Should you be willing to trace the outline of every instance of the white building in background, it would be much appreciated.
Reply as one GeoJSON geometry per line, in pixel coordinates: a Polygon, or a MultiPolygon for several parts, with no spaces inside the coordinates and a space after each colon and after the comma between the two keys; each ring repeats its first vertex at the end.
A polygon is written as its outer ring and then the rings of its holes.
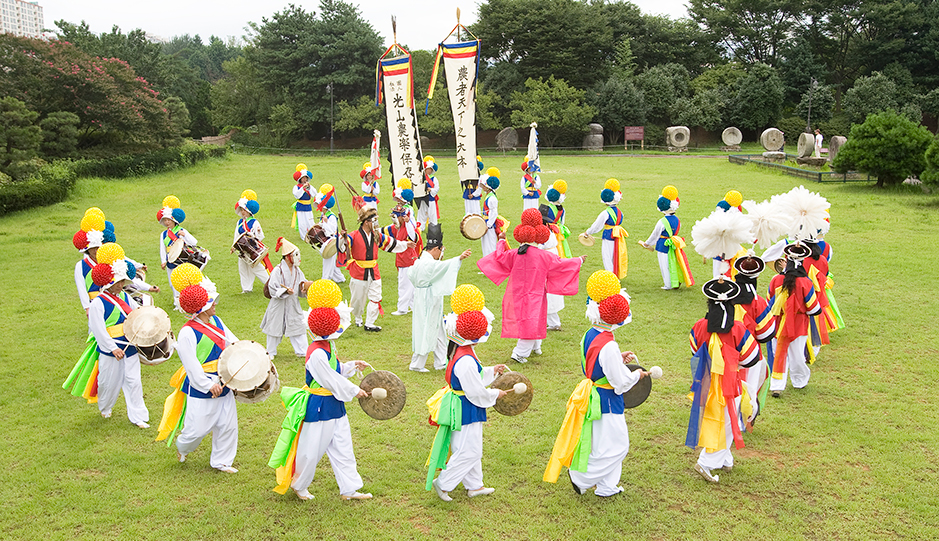
{"type": "Polygon", "coordinates": [[[15,35],[36,38],[42,37],[43,21],[43,9],[36,1],[14,0],[0,0],[0,33],[11,33],[15,35]]]}

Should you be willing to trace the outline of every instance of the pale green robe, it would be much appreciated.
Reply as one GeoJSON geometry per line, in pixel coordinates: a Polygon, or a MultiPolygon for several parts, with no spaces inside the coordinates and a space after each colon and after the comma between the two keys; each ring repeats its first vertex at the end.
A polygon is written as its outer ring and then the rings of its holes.
{"type": "Polygon", "coordinates": [[[459,257],[438,261],[425,251],[414,263],[408,272],[408,277],[415,288],[412,310],[412,347],[414,353],[423,355],[432,352],[435,348],[443,318],[444,296],[452,294],[456,287],[458,274],[461,264],[459,257]]]}

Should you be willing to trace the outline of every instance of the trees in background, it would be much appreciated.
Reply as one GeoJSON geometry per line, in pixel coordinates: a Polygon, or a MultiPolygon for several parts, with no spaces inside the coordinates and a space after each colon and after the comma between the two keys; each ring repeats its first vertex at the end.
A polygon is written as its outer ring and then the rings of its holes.
{"type": "Polygon", "coordinates": [[[853,125],[847,143],[841,148],[832,165],[836,171],[861,170],[877,176],[879,187],[901,182],[910,176],[919,176],[927,167],[925,153],[935,138],[926,128],[893,111],[870,114],[863,123],[853,125]]]}

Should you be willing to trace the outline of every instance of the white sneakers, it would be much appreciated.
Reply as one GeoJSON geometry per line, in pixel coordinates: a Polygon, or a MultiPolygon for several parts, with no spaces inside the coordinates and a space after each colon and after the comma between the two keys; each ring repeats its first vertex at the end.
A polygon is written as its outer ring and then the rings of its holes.
{"type": "Polygon", "coordinates": [[[448,502],[453,501],[446,491],[444,491],[439,487],[437,478],[431,483],[434,489],[439,498],[443,501],[448,502]]]}
{"type": "Polygon", "coordinates": [[[140,423],[135,423],[136,426],[142,429],[146,429],[151,427],[150,426],[149,423],[145,422],[138,422],[140,423]]]}
{"type": "Polygon", "coordinates": [[[186,461],[186,455],[185,455],[181,453],[177,450],[176,455],[177,453],[177,456],[178,462],[182,463],[186,461]]]}
{"type": "Polygon", "coordinates": [[[492,494],[496,489],[489,487],[481,487],[483,488],[472,490],[468,490],[467,493],[470,498],[478,496],[482,496],[492,494]]]}
{"type": "Polygon", "coordinates": [[[413,367],[409,369],[412,371],[421,373],[425,373],[429,372],[429,369],[423,367],[419,368],[413,368],[413,367]]]}
{"type": "Polygon", "coordinates": [[[353,500],[365,500],[370,499],[373,497],[371,493],[361,493],[357,491],[350,495],[340,495],[340,499],[344,501],[353,500]]]}
{"type": "Polygon", "coordinates": [[[216,469],[222,472],[234,474],[234,473],[238,473],[237,469],[230,466],[223,466],[216,469]]]}
{"type": "Polygon", "coordinates": [[[390,314],[396,316],[400,316],[407,315],[409,312],[409,310],[397,310],[391,313],[393,314],[390,314]]]}
{"type": "Polygon", "coordinates": [[[297,496],[301,501],[306,501],[314,499],[314,496],[305,489],[301,491],[296,489],[293,489],[297,496]]]}
{"type": "Polygon", "coordinates": [[[514,354],[512,354],[511,358],[517,362],[521,364],[527,363],[528,359],[524,357],[520,357],[514,354]]]}

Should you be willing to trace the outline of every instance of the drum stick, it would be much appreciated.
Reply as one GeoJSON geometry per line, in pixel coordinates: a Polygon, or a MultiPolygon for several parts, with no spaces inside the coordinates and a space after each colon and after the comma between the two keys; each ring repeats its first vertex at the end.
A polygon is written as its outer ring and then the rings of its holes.
{"type": "Polygon", "coordinates": [[[248,360],[243,363],[239,369],[234,372],[228,380],[227,382],[221,383],[222,387],[228,386],[227,385],[240,371],[242,369],[250,363],[250,360],[248,360]]]}

